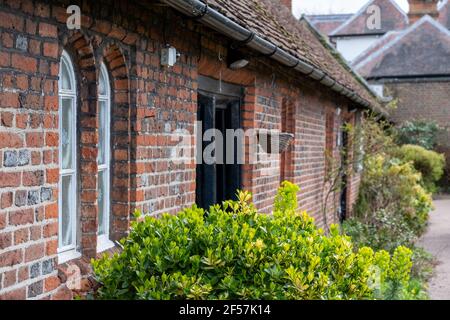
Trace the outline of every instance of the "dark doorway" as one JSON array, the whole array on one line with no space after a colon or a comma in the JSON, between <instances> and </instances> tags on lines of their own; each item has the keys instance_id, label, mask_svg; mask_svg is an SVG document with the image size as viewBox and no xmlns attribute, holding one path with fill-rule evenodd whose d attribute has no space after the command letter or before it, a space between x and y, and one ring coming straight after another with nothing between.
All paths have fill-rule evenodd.
<instances>
[{"instance_id":1,"label":"dark doorway","mask_svg":"<svg viewBox=\"0 0 450 320\"><path fill-rule=\"evenodd\" d=\"M242 146L238 143L236 138L232 141L227 141L227 129L237 130L241 128L241 118L240 114L241 104L242 89L233 85L222 83L209 78L201 77L199 85L197 118L202 124L201 137L197 137L198 141L202 143L202 148L197 148L197 153L196 202L199 207L207 209L212 205L236 198L236 191L242 187L241 182L241 165L238 156L240 153L237 148ZM213 137L210 141L198 140L210 129L214 129L218 130L223 138L223 144L221 148L215 141L221 141ZM214 162L208 164L203 157L203 153L206 147L211 148L211 143L215 146L213 154L216 158ZM228 155L230 145L234 146L233 147L234 154Z\"/></svg>"}]
</instances>

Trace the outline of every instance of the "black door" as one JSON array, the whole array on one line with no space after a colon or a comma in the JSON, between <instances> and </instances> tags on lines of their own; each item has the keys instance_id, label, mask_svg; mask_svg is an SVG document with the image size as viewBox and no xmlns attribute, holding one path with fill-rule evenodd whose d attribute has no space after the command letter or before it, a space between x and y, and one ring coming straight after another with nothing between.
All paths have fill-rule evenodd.
<instances>
[{"instance_id":1,"label":"black door","mask_svg":"<svg viewBox=\"0 0 450 320\"><path fill-rule=\"evenodd\" d=\"M228 141L226 132L229 128L235 130L240 128L240 99L211 94L203 94L199 93L198 100L198 119L202 124L202 136L208 129L216 129L221 133L223 140L223 145L215 144L214 155L216 158L213 163L205 163L203 156L203 151L212 143L216 143L216 138L211 141L204 141L197 136L197 141L202 141L202 148L197 148L197 176L196 201L198 206L208 210L211 205L219 203L225 200L235 199L236 191L241 188L241 166L237 159L239 153L237 149L240 144L235 141ZM233 161L227 161L227 153L232 145L234 152L234 157Z\"/></svg>"},{"instance_id":2,"label":"black door","mask_svg":"<svg viewBox=\"0 0 450 320\"><path fill-rule=\"evenodd\" d=\"M197 143L202 144L202 148L197 148L196 185L196 202L198 206L205 209L214 204L217 203L217 192L212 192L212 186L216 186L216 164L205 164L203 160L203 152L209 143L210 142L203 141L202 137L207 130L215 128L215 96L209 96L198 94L198 102L197 119L201 124L201 135L197 137Z\"/></svg>"}]
</instances>

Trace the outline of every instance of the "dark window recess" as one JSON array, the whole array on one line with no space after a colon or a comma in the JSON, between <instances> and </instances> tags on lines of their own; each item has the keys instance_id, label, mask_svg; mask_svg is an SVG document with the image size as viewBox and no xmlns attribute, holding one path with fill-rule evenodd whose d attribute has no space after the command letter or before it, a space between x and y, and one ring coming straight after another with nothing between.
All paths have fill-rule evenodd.
<instances>
[{"instance_id":1,"label":"dark window recess","mask_svg":"<svg viewBox=\"0 0 450 320\"><path fill-rule=\"evenodd\" d=\"M334 156L334 124L335 126L334 112L332 111L327 111L326 114L326 130L325 134L326 134L325 150L326 164L326 169L325 167L327 174L332 169L331 166L330 159L335 157Z\"/></svg>"},{"instance_id":2,"label":"dark window recess","mask_svg":"<svg viewBox=\"0 0 450 320\"><path fill-rule=\"evenodd\" d=\"M294 105L290 102L283 98L282 104L281 117L281 128L282 134L289 134L295 137L295 114ZM293 181L293 173L294 169L293 164L293 153L294 145L291 141L288 148L281 153L280 160L281 160L280 167L280 182L287 180Z\"/></svg>"},{"instance_id":3,"label":"dark window recess","mask_svg":"<svg viewBox=\"0 0 450 320\"><path fill-rule=\"evenodd\" d=\"M222 151L215 148L216 163L207 164L202 157L205 148L215 142L214 138L210 141L202 141L202 148L197 148L197 153L196 201L198 206L208 210L210 206L221 202L225 200L236 199L236 191L241 188L241 166L237 156L243 152L238 152L238 148L242 147L237 138L234 139L234 143L227 140L226 130L231 128L235 130L241 128L240 119L240 98L232 97L206 92L200 92L198 95L198 120L202 122L202 135L209 129L218 129L222 134L224 142ZM234 144L234 159L233 163L227 163L227 145ZM222 162L216 161L222 157Z\"/></svg>"},{"instance_id":4,"label":"dark window recess","mask_svg":"<svg viewBox=\"0 0 450 320\"><path fill-rule=\"evenodd\" d=\"M348 181L347 170L344 170L342 174L341 183L341 190L339 210L339 217L341 223L347 219L348 192ZM343 159L341 159L343 165L347 166L348 158L348 152L349 143L348 134L346 130L340 129L341 148L345 151L342 154Z\"/></svg>"}]
</instances>

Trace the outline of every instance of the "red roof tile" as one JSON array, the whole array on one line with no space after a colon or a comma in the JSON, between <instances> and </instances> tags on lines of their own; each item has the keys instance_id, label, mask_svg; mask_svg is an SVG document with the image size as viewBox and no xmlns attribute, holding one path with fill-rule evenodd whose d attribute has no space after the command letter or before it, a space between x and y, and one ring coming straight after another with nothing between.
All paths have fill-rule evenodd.
<instances>
[{"instance_id":1,"label":"red roof tile","mask_svg":"<svg viewBox=\"0 0 450 320\"><path fill-rule=\"evenodd\" d=\"M425 16L416 23L366 58L355 67L358 72L366 78L405 77L422 77L450 75L450 31L448 30L435 20L429 16Z\"/></svg>"},{"instance_id":2,"label":"red roof tile","mask_svg":"<svg viewBox=\"0 0 450 320\"><path fill-rule=\"evenodd\" d=\"M322 34L327 36L353 16L352 14L330 14L328 15L308 15L306 16L318 31L319 30Z\"/></svg>"},{"instance_id":3,"label":"red roof tile","mask_svg":"<svg viewBox=\"0 0 450 320\"><path fill-rule=\"evenodd\" d=\"M264 0L208 0L208 5L230 19L242 26L247 28L296 57L315 66L327 74L345 87L355 92L361 97L366 100L375 108L379 108L380 106L375 96L368 88L363 79L359 78L347 64L344 60L309 23L304 18L299 22L286 7L281 5L278 1Z\"/></svg>"},{"instance_id":4,"label":"red roof tile","mask_svg":"<svg viewBox=\"0 0 450 320\"><path fill-rule=\"evenodd\" d=\"M352 66L356 66L362 62L370 56L379 50L384 48L385 45L387 45L404 32L402 31L390 31L378 40L371 46L363 52L357 57L352 61Z\"/></svg>"}]
</instances>

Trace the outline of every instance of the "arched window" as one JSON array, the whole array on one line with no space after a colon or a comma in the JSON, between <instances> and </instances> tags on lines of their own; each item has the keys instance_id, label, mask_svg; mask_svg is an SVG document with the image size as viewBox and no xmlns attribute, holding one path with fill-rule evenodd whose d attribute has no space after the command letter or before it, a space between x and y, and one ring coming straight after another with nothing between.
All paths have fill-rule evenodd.
<instances>
[{"instance_id":1,"label":"arched window","mask_svg":"<svg viewBox=\"0 0 450 320\"><path fill-rule=\"evenodd\" d=\"M59 83L59 160L60 168L59 191L59 220L58 259L60 263L70 260L80 255L77 252L77 171L77 92L75 75L72 61L67 52L63 51L60 64Z\"/></svg>"},{"instance_id":2,"label":"arched window","mask_svg":"<svg viewBox=\"0 0 450 320\"><path fill-rule=\"evenodd\" d=\"M111 91L108 74L105 64L101 63L100 71L98 93L99 108L98 115L99 142L97 163L98 161L98 211L99 217L98 222L98 230L97 251L100 252L110 248L114 245L110 240L109 234L110 228L110 165L111 161L110 138L110 127L111 95Z\"/></svg>"}]
</instances>

